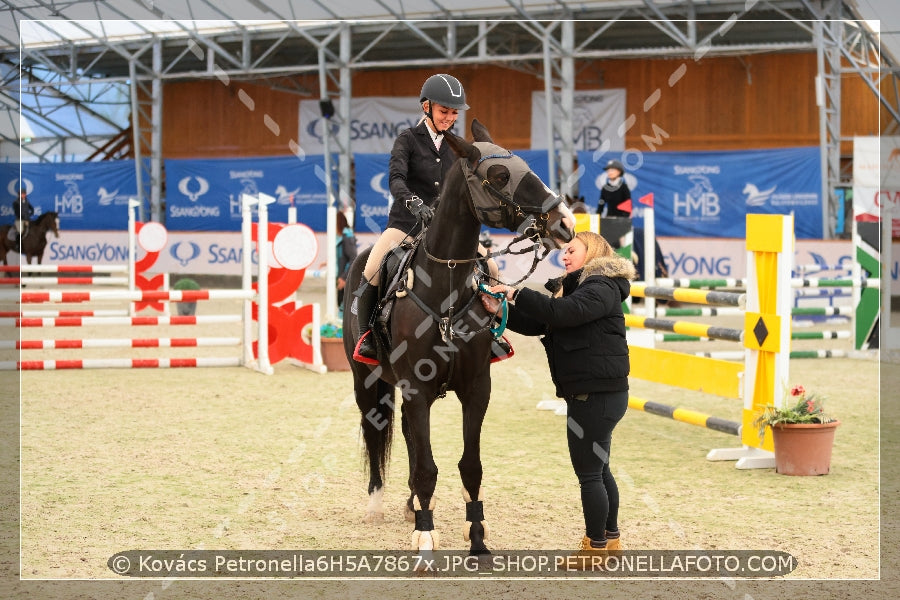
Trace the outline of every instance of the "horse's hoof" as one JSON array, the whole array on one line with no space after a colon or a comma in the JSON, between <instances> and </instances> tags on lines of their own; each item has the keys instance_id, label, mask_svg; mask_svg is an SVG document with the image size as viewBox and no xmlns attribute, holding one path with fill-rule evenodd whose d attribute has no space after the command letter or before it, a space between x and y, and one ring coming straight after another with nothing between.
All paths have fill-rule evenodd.
<instances>
[{"instance_id":1,"label":"horse's hoof","mask_svg":"<svg viewBox=\"0 0 900 600\"><path fill-rule=\"evenodd\" d=\"M414 530L412 536L412 548L422 554L429 553L439 548L440 542L438 533L434 530L424 531Z\"/></svg>"},{"instance_id":2,"label":"horse's hoof","mask_svg":"<svg viewBox=\"0 0 900 600\"><path fill-rule=\"evenodd\" d=\"M406 522L415 523L415 511L411 510L408 506L404 505L404 518Z\"/></svg>"},{"instance_id":3,"label":"horse's hoof","mask_svg":"<svg viewBox=\"0 0 900 600\"><path fill-rule=\"evenodd\" d=\"M379 525L384 523L384 516L383 512L377 511L368 511L365 516L363 522L367 524Z\"/></svg>"}]
</instances>

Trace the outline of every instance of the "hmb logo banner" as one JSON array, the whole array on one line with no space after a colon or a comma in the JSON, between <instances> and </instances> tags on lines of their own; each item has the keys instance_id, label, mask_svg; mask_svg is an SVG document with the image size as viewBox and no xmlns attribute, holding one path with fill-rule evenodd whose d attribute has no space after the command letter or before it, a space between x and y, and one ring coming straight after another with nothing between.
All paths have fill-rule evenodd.
<instances>
[{"instance_id":1,"label":"hmb logo banner","mask_svg":"<svg viewBox=\"0 0 900 600\"><path fill-rule=\"evenodd\" d=\"M620 159L628 171L626 178L634 200L651 192L654 196L656 235L678 237L745 238L745 214L795 214L796 235L798 239L821 239L823 233L819 151L815 146L766 150L715 152L640 152L630 149L620 153L606 152L600 161L594 160L592 152L578 152L579 166L585 168L578 187L588 207L596 206L602 184L602 170L607 159ZM633 219L636 227L643 227L643 210L634 210Z\"/></svg>"},{"instance_id":2,"label":"hmb logo banner","mask_svg":"<svg viewBox=\"0 0 900 600\"><path fill-rule=\"evenodd\" d=\"M127 206L129 200L137 195L135 163L131 160L80 163L40 163L6 164L0 165L0 179L6 192L5 199L0 198L0 205L10 207L20 188L25 189L37 215L55 211L59 216L61 230L123 230L127 228ZM0 210L0 223L12 223L13 217L11 210Z\"/></svg>"}]
</instances>

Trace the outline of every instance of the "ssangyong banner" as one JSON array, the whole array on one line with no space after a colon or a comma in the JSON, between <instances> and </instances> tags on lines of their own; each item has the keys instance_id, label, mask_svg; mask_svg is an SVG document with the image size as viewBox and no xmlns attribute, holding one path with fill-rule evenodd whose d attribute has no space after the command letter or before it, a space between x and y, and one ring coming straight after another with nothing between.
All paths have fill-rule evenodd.
<instances>
[{"instance_id":1,"label":"ssangyong banner","mask_svg":"<svg viewBox=\"0 0 900 600\"><path fill-rule=\"evenodd\" d=\"M350 122L345 126L349 128L350 142L353 150L362 153L390 153L397 135L404 130L417 124L423 115L421 104L416 96L405 97L355 97L350 100ZM326 127L330 127L331 134L336 140L340 134L342 125L337 119L328 119L322 116L318 100L301 100L299 109L300 145L307 153L324 154L324 139ZM453 130L456 134L469 138L468 133L460 131L466 122L466 111L461 110L458 116L457 123ZM410 83L412 87L421 83Z\"/></svg>"},{"instance_id":2,"label":"ssangyong banner","mask_svg":"<svg viewBox=\"0 0 900 600\"><path fill-rule=\"evenodd\" d=\"M386 228L390 207L394 201L390 192L388 174L390 155L381 153L353 153L356 182L355 194L356 208L354 226L357 233L379 233Z\"/></svg>"},{"instance_id":3,"label":"ssangyong banner","mask_svg":"<svg viewBox=\"0 0 900 600\"><path fill-rule=\"evenodd\" d=\"M588 207L594 209L606 179L603 167L609 159L621 160L627 170L626 180L632 192L635 226L642 226L643 210L638 198L653 193L656 231L658 236L743 238L745 234L745 216L749 213L776 214L794 214L796 237L800 239L821 239L823 235L821 192L821 168L818 147L789 148L743 151L689 152L610 152L598 157L589 152L578 152L579 166L585 168L578 187Z\"/></svg>"},{"instance_id":4,"label":"ssangyong banner","mask_svg":"<svg viewBox=\"0 0 900 600\"><path fill-rule=\"evenodd\" d=\"M133 160L95 162L73 163L0 163L0 183L4 187L0 197L0 224L13 223L14 217L12 204L20 189L24 189L28 195L29 201L35 209L35 217L48 212L57 212L61 229L127 230L129 200L137 196L135 164Z\"/></svg>"},{"instance_id":5,"label":"ssangyong banner","mask_svg":"<svg viewBox=\"0 0 900 600\"><path fill-rule=\"evenodd\" d=\"M324 182L324 155L308 155L302 158L292 155L285 157L271 157L224 159L170 159L165 161L166 179L166 227L171 231L240 231L242 221L241 198L243 194L257 195L261 192L276 198L276 202L268 207L270 222L288 222L288 207L294 205L297 209L297 220L317 231L326 231L326 190Z\"/></svg>"},{"instance_id":6,"label":"ssangyong banner","mask_svg":"<svg viewBox=\"0 0 900 600\"><path fill-rule=\"evenodd\" d=\"M166 245L152 269L153 273L166 272L172 275L240 275L243 255L239 232L170 232ZM746 276L746 254L745 241L741 239L717 239L660 237L658 240L671 276L683 278L740 278ZM127 264L127 236L126 232L61 231L59 238L50 237L44 256L44 264L73 265L96 265ZM848 240L798 240L795 250L795 264L851 268L853 244ZM532 253L518 255L499 255L497 261L504 281L514 281L525 275L532 267ZM553 251L541 262L526 283L540 288L550 278L558 276L563 270L561 252ZM325 233L317 233L318 254L309 269L314 270L324 269L327 246ZM889 270L895 296L900 294L900 259L895 259ZM378 234L358 233L358 249L362 251L376 242ZM492 235L495 252L505 248L512 239L512 234ZM846 277L846 272L824 271L821 276L829 278ZM14 265L20 257L11 252L8 256ZM895 244L894 257L900 257L900 244ZM251 255L252 264L257 265L256 250ZM139 249L139 259L144 255Z\"/></svg>"}]
</instances>

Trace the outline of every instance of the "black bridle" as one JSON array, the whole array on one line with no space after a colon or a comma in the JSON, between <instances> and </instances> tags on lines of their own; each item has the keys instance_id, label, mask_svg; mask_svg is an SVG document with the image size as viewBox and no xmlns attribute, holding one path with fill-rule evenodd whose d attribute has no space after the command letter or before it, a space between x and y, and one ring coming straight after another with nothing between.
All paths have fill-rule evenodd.
<instances>
[{"instance_id":1,"label":"black bridle","mask_svg":"<svg viewBox=\"0 0 900 600\"><path fill-rule=\"evenodd\" d=\"M474 168L470 169L466 160L459 161L469 193L469 206L477 220L481 223L493 227L514 230L518 233L505 248L497 252L490 251L484 256L461 259L441 259L430 254L424 241L428 228L423 226L423 240L422 247L428 259L454 268L458 264L470 263L507 254L516 255L534 252L532 265L525 275L516 281L507 285L517 285L529 277L536 269L538 263L546 257L551 249L545 247L543 253L538 254L542 246L542 237L549 236L548 227L550 212L558 206L562 199L559 195L545 210L543 203L540 207L523 205L515 201L515 192L524 177L533 172L522 160L507 149L501 152L484 155L479 159ZM522 162L515 170L509 169L510 173L514 173L519 176L510 181L510 194L505 194L492 186L485 171L484 175L480 174L479 170L485 162L506 160L517 159ZM525 240L532 240L532 245L516 250L512 249L515 245ZM490 277L488 273L483 273L484 277Z\"/></svg>"},{"instance_id":2,"label":"black bridle","mask_svg":"<svg viewBox=\"0 0 900 600\"><path fill-rule=\"evenodd\" d=\"M470 172L466 162L462 166L470 193L470 201L477 218L480 222L489 226L519 231L523 239L543 234L547 235L546 225L549 220L549 214L563 199L556 195L552 204L545 208L543 203L539 206L524 206L515 201L515 193L522 180L528 175L533 173L524 160L507 150L482 156ZM480 175L479 170L487 161L499 161L516 159L519 164L507 171L517 176L510 180L510 193L507 195L492 186L486 174ZM487 192L497 203L496 209L485 202L486 198L476 192L480 182L480 189ZM498 216L493 215L496 210ZM533 233L529 234L530 229Z\"/></svg>"}]
</instances>

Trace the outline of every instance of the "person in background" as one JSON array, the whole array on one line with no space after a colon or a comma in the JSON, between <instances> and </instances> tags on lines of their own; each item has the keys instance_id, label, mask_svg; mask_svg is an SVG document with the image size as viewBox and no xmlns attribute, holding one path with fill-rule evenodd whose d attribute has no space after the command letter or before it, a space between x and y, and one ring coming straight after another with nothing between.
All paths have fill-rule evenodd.
<instances>
[{"instance_id":1,"label":"person in background","mask_svg":"<svg viewBox=\"0 0 900 600\"><path fill-rule=\"evenodd\" d=\"M630 295L630 281L637 277L633 262L617 255L603 236L582 230L563 250L564 275L547 283L552 296L527 288L518 289L504 285L492 286L489 291L502 293L509 303L507 327L522 334L540 336L546 352L552 379L558 396L565 399L567 406L567 437L570 459L580 486L585 531L577 556L585 559L622 549L618 524L619 492L610 467L611 442L613 430L626 412L628 401L629 354L622 303ZM501 305L501 299L482 293L482 302L489 312L496 314Z\"/></svg>"},{"instance_id":2,"label":"person in background","mask_svg":"<svg viewBox=\"0 0 900 600\"><path fill-rule=\"evenodd\" d=\"M13 201L13 209L15 217L15 229L10 231L10 238L15 244L16 248L21 248L21 239L27 226L34 214L34 208L30 203L27 197L27 193L25 189L21 189L18 198Z\"/></svg>"},{"instance_id":3,"label":"person in background","mask_svg":"<svg viewBox=\"0 0 900 600\"><path fill-rule=\"evenodd\" d=\"M336 251L337 261L337 273L336 280L338 309L341 314L344 308L344 299L346 284L346 278L351 264L356 258L358 253L357 242L353 229L349 225L348 220L344 212L339 210L336 214L337 247Z\"/></svg>"},{"instance_id":4,"label":"person in background","mask_svg":"<svg viewBox=\"0 0 900 600\"><path fill-rule=\"evenodd\" d=\"M631 217L631 209L620 208L622 204L631 200L631 192L624 178L625 170L624 166L619 160L609 160L605 167L607 179L601 191L597 210L597 214L608 217Z\"/></svg>"},{"instance_id":5,"label":"person in background","mask_svg":"<svg viewBox=\"0 0 900 600\"><path fill-rule=\"evenodd\" d=\"M354 353L354 360L369 364L377 364L377 348L371 332L371 320L378 298L378 286L382 261L388 252L406 240L414 238L433 218L435 205L440 193L442 182L457 158L449 144L444 144L444 135L455 125L460 110L469 109L464 88L456 77L446 74L435 74L426 79L419 95L423 115L417 125L401 132L395 141L391 152L389 166L389 186L393 201L389 214L387 226L372 248L364 269L363 277L354 294L357 298L354 304L361 336ZM495 280L498 275L496 263L490 258L489 268ZM484 249L479 246L479 253L485 254ZM510 353L507 344L503 351Z\"/></svg>"}]
</instances>

